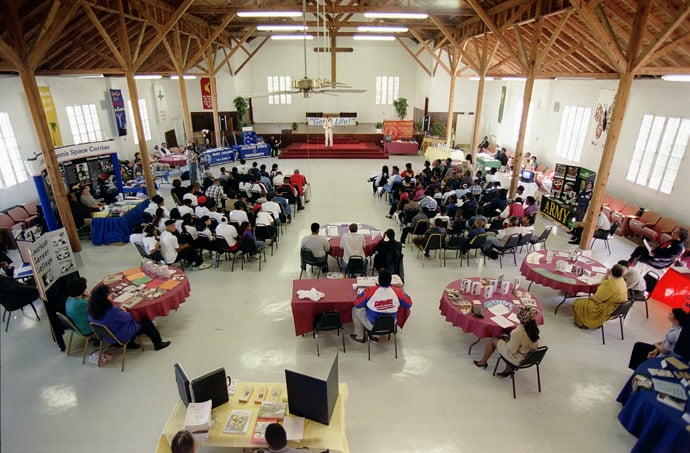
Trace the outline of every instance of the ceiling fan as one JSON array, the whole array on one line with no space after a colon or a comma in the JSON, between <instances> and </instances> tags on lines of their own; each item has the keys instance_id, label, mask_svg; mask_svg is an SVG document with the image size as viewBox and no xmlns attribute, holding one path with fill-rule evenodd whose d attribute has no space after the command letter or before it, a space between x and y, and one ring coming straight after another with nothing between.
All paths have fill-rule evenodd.
<instances>
[{"instance_id":1,"label":"ceiling fan","mask_svg":"<svg viewBox=\"0 0 690 453\"><path fill-rule=\"evenodd\" d=\"M306 0L303 0L303 32L304 36L303 43L304 73L304 77L296 80L292 80L292 90L288 90L280 92L273 92L260 96L252 96L255 97L264 97L288 94L302 94L303 97L307 98L314 94L324 94L334 96L341 94L354 94L363 93L367 91L362 89L354 89L348 85L337 81L318 78L314 79L308 77L307 72L307 43L306 34L307 30L306 19ZM325 21L324 23L324 36L325 34ZM317 23L318 21L318 9L317 11ZM325 12L325 2L324 4L324 14ZM331 49L332 53L336 49ZM318 8L319 2L316 3Z\"/></svg>"}]
</instances>

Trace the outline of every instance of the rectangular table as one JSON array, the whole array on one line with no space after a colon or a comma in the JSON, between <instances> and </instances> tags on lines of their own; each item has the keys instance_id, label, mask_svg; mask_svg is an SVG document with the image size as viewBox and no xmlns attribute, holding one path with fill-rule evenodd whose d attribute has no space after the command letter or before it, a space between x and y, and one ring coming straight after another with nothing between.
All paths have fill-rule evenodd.
<instances>
[{"instance_id":1,"label":"rectangular table","mask_svg":"<svg viewBox=\"0 0 690 453\"><path fill-rule=\"evenodd\" d=\"M384 142L384 151L389 154L396 155L416 155L420 145L416 142L406 142L394 141L392 142Z\"/></svg>"},{"instance_id":2,"label":"rectangular table","mask_svg":"<svg viewBox=\"0 0 690 453\"><path fill-rule=\"evenodd\" d=\"M258 448L262 445L252 444L251 437L258 413L259 406L253 402L260 387L264 386L270 389L275 386L282 388L281 401L287 401L286 383L239 382L236 392L227 403L213 409L212 416L215 420L215 424L209 433L209 439L199 442L200 445L218 447L254 447ZM304 437L301 442L289 441L288 445L292 448L307 447L314 449L328 449L334 452L349 453L349 448L345 434L345 403L348 398L348 388L347 384L340 383L338 397L329 426L310 420L306 420L304 433ZM186 408L182 402L178 400L176 405L166 423L160 436L157 453L171 452L170 443L177 432L183 428ZM222 431L233 408L253 412L247 434L227 434ZM250 386L254 388L249 403L240 403L238 400L245 388Z\"/></svg>"},{"instance_id":3,"label":"rectangular table","mask_svg":"<svg viewBox=\"0 0 690 453\"><path fill-rule=\"evenodd\" d=\"M302 335L313 330L313 319L318 314L330 310L340 310L342 323L352 322L352 307L357 295L353 285L357 279L306 279L293 281L292 299L291 304L293 315L296 336ZM309 290L313 288L325 294L323 298L316 302L309 299L298 299L297 290ZM410 310L401 306L397 312L397 325L402 328L410 314Z\"/></svg>"},{"instance_id":4,"label":"rectangular table","mask_svg":"<svg viewBox=\"0 0 690 453\"><path fill-rule=\"evenodd\" d=\"M486 173L486 168L494 168L499 169L501 166L501 161L497 160L498 159L489 158L481 156L477 156L476 160L477 165L477 169L482 171L482 174L485 175Z\"/></svg>"},{"instance_id":5,"label":"rectangular table","mask_svg":"<svg viewBox=\"0 0 690 453\"><path fill-rule=\"evenodd\" d=\"M143 213L149 203L149 199L144 199L122 216L118 217L93 217L91 227L91 240L94 245L101 245L115 243L125 243L129 241L129 237L133 230L133 226L143 222Z\"/></svg>"},{"instance_id":6,"label":"rectangular table","mask_svg":"<svg viewBox=\"0 0 690 453\"><path fill-rule=\"evenodd\" d=\"M690 310L690 271L685 268L680 268L670 267L658 282L650 296L650 298L661 302L673 308L682 308L686 310Z\"/></svg>"}]
</instances>

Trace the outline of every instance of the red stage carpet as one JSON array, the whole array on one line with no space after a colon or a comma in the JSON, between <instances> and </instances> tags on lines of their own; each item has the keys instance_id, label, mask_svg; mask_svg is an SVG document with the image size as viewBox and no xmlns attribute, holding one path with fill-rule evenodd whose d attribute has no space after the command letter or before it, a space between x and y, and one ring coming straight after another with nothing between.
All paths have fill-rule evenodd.
<instances>
[{"instance_id":1,"label":"red stage carpet","mask_svg":"<svg viewBox=\"0 0 690 453\"><path fill-rule=\"evenodd\" d=\"M284 148L280 153L279 158L284 159L387 159L388 155L382 148L373 143L367 143L349 140L341 143L336 142L333 147L325 148L323 142L319 143L295 143Z\"/></svg>"}]
</instances>

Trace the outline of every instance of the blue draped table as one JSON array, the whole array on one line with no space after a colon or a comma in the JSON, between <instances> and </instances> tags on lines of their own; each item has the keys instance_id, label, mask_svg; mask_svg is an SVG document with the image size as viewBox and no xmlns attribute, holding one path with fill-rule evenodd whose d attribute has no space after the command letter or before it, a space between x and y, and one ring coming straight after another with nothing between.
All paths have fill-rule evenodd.
<instances>
[{"instance_id":1,"label":"blue draped table","mask_svg":"<svg viewBox=\"0 0 690 453\"><path fill-rule=\"evenodd\" d=\"M639 438L631 452L684 453L690 451L690 431L686 430L687 423L681 418L684 413L657 401L657 392L653 390L638 389L636 392L632 393L632 378L638 374L652 378L648 370L652 368L662 368L660 363L662 359L654 358L644 362L639 366L618 395L617 401L624 405L618 416L619 420L626 430ZM656 376L653 378L675 382L681 382L675 378L665 378ZM685 413L690 409L690 405L686 402ZM673 366L669 366L669 370L675 370Z\"/></svg>"},{"instance_id":2,"label":"blue draped table","mask_svg":"<svg viewBox=\"0 0 690 453\"><path fill-rule=\"evenodd\" d=\"M93 218L91 226L91 240L94 245L102 245L116 243L128 242L133 230L134 225L143 223L143 212L149 204L149 200L145 199L128 211L125 215L118 217L109 217Z\"/></svg>"}]
</instances>

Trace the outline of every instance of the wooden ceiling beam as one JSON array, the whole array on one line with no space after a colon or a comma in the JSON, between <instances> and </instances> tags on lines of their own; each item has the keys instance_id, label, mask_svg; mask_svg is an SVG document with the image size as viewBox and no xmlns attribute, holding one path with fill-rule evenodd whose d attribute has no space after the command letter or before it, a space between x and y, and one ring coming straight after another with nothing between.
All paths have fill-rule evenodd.
<instances>
[{"instance_id":1,"label":"wooden ceiling beam","mask_svg":"<svg viewBox=\"0 0 690 453\"><path fill-rule=\"evenodd\" d=\"M441 32L445 38L449 41L450 45L456 48L460 46L459 42L456 39L453 34L438 17L431 15L429 17L434 24Z\"/></svg>"},{"instance_id":2,"label":"wooden ceiling beam","mask_svg":"<svg viewBox=\"0 0 690 453\"><path fill-rule=\"evenodd\" d=\"M527 67L526 66L506 40L504 34L498 27L493 20L481 6L478 0L466 0L467 2L481 19L489 28L494 33L497 38L515 60L522 70L527 71Z\"/></svg>"},{"instance_id":3,"label":"wooden ceiling beam","mask_svg":"<svg viewBox=\"0 0 690 453\"><path fill-rule=\"evenodd\" d=\"M396 40L403 48L418 64L427 74L427 75L431 76L431 72L423 63L411 49L405 44L402 38L398 36Z\"/></svg>"},{"instance_id":4,"label":"wooden ceiling beam","mask_svg":"<svg viewBox=\"0 0 690 453\"><path fill-rule=\"evenodd\" d=\"M0 57L4 59L9 63L18 71L23 67L23 62L14 49L8 43L3 40L0 40Z\"/></svg>"},{"instance_id":5,"label":"wooden ceiling beam","mask_svg":"<svg viewBox=\"0 0 690 453\"><path fill-rule=\"evenodd\" d=\"M621 27L615 27L619 30L617 34L612 23L601 6L594 7L590 7L603 26L621 55L625 55L624 49L619 38L620 37L624 38L627 34L630 22L625 22L625 26Z\"/></svg>"},{"instance_id":6,"label":"wooden ceiling beam","mask_svg":"<svg viewBox=\"0 0 690 453\"><path fill-rule=\"evenodd\" d=\"M690 2L687 2L680 7L676 13L659 34L655 38L638 56L634 64L634 68L636 69L645 65L650 62L653 55L667 39L669 39L673 33L686 19L690 13Z\"/></svg>"},{"instance_id":7,"label":"wooden ceiling beam","mask_svg":"<svg viewBox=\"0 0 690 453\"><path fill-rule=\"evenodd\" d=\"M25 67L27 62L27 52L24 34L22 27L22 22L17 9L17 2L14 0L5 0L4 2L7 15L5 21L10 40L9 48L13 49L13 52L16 58L19 62L18 69L21 69Z\"/></svg>"},{"instance_id":8,"label":"wooden ceiling beam","mask_svg":"<svg viewBox=\"0 0 690 453\"><path fill-rule=\"evenodd\" d=\"M520 27L514 27L513 30L515 34L516 38L517 45L520 52L520 56L522 57L522 61L524 62L526 66L529 66L529 61L528 57L522 38L520 31Z\"/></svg>"},{"instance_id":9,"label":"wooden ceiling beam","mask_svg":"<svg viewBox=\"0 0 690 453\"><path fill-rule=\"evenodd\" d=\"M235 75L237 75L243 68L256 54L265 44L269 41L270 37L265 37L259 44L249 55L245 60L235 71Z\"/></svg>"},{"instance_id":10,"label":"wooden ceiling beam","mask_svg":"<svg viewBox=\"0 0 690 453\"><path fill-rule=\"evenodd\" d=\"M140 53L141 48L145 36L146 30L148 24L147 22L143 22L141 27L141 31L139 32L137 40L133 54L132 54L134 59L136 60L136 59Z\"/></svg>"},{"instance_id":11,"label":"wooden ceiling beam","mask_svg":"<svg viewBox=\"0 0 690 453\"><path fill-rule=\"evenodd\" d=\"M596 43L606 54L617 72L622 73L625 69L626 64L625 59L620 50L615 39L600 21L596 14L584 0L570 0L571 4L575 7L579 15L592 34Z\"/></svg>"},{"instance_id":12,"label":"wooden ceiling beam","mask_svg":"<svg viewBox=\"0 0 690 453\"><path fill-rule=\"evenodd\" d=\"M121 54L127 63L127 72L134 72L137 70L132 67L132 58L131 47L129 41L129 35L127 29L127 25L124 16L124 6L123 4L124 0L117 0L117 8L119 12L117 16L117 23Z\"/></svg>"},{"instance_id":13,"label":"wooden ceiling beam","mask_svg":"<svg viewBox=\"0 0 690 453\"><path fill-rule=\"evenodd\" d=\"M574 11L570 10L563 14L560 19L557 26L552 32L548 42L547 42L543 51L535 63L535 68L538 69L542 64L553 46L563 30L563 29L573 12Z\"/></svg>"},{"instance_id":14,"label":"wooden ceiling beam","mask_svg":"<svg viewBox=\"0 0 690 453\"><path fill-rule=\"evenodd\" d=\"M637 0L637 9L628 45L627 54L627 71L633 72L635 67L634 63L638 57L642 46L647 23L651 14L652 10L651 0Z\"/></svg>"},{"instance_id":15,"label":"wooden ceiling beam","mask_svg":"<svg viewBox=\"0 0 690 453\"><path fill-rule=\"evenodd\" d=\"M654 52L649 59L649 61L654 61L662 58L669 54L690 41L690 32L689 32L678 38Z\"/></svg>"},{"instance_id":16,"label":"wooden ceiling beam","mask_svg":"<svg viewBox=\"0 0 690 453\"><path fill-rule=\"evenodd\" d=\"M129 65L124 59L120 51L114 43L108 33L103 26L90 5L82 3L82 6L84 10L101 37L116 59L122 70L125 71Z\"/></svg>"},{"instance_id":17,"label":"wooden ceiling beam","mask_svg":"<svg viewBox=\"0 0 690 453\"><path fill-rule=\"evenodd\" d=\"M200 43L200 48L192 57L187 60L193 62L190 64L196 64L203 56L205 52L215 41L225 29L225 27L237 16L233 13L226 15L221 23L205 40L205 42L201 42L202 37L198 36ZM243 42L255 31L256 27L253 25L245 35L246 37ZM190 69L190 65L188 62L184 71ZM209 69L213 71L213 68Z\"/></svg>"},{"instance_id":18,"label":"wooden ceiling beam","mask_svg":"<svg viewBox=\"0 0 690 453\"><path fill-rule=\"evenodd\" d=\"M235 47L230 49L229 53L224 58L220 64L214 67L213 66L209 69L215 74L219 72L219 71L226 62L230 60L230 59L241 46L247 41L254 31L256 27L251 27L245 34Z\"/></svg>"},{"instance_id":19,"label":"wooden ceiling beam","mask_svg":"<svg viewBox=\"0 0 690 453\"><path fill-rule=\"evenodd\" d=\"M57 40L72 17L78 6L77 1L69 1L65 4L59 0L54 0L46 18L42 23L40 32L29 55L29 67L36 68L40 63L49 49Z\"/></svg>"},{"instance_id":20,"label":"wooden ceiling beam","mask_svg":"<svg viewBox=\"0 0 690 453\"><path fill-rule=\"evenodd\" d=\"M450 75L451 72L447 65L442 61L436 53L421 37L416 30L410 29L410 31L417 40L424 48L434 59L438 65L439 65ZM435 69L432 71L435 72Z\"/></svg>"}]
</instances>

